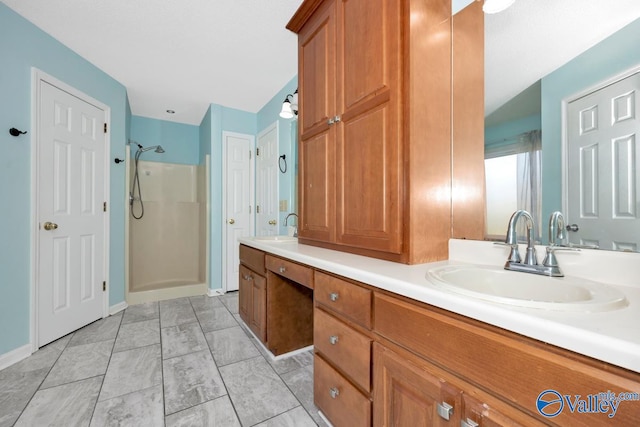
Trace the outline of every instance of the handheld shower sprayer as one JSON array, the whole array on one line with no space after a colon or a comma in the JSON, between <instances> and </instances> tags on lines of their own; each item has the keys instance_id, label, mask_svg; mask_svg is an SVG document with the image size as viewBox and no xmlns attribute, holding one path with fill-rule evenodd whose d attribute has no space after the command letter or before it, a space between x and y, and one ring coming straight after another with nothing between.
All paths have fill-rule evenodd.
<instances>
[{"instance_id":1,"label":"handheld shower sprayer","mask_svg":"<svg viewBox=\"0 0 640 427\"><path fill-rule=\"evenodd\" d=\"M161 145L150 146L145 148L140 144L134 141L129 141L130 144L134 144L138 146L134 159L134 166L135 166L132 186L129 197L130 210L133 218L138 219L142 218L144 214L144 205L142 199L138 169L138 162L141 155L145 152L153 149L155 153L161 154L166 152ZM138 216L134 211L134 203L137 201L140 205L140 213Z\"/></svg>"}]
</instances>

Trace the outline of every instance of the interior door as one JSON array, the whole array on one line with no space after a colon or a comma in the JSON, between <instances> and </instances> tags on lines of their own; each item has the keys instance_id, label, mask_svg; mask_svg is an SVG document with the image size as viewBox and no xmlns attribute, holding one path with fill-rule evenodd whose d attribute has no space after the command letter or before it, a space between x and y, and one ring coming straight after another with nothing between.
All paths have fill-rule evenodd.
<instances>
[{"instance_id":1,"label":"interior door","mask_svg":"<svg viewBox=\"0 0 640 427\"><path fill-rule=\"evenodd\" d=\"M278 234L279 205L278 204L279 198L278 139L278 132L277 121L259 134L257 138L256 167L256 219L257 235L274 235Z\"/></svg>"},{"instance_id":2,"label":"interior door","mask_svg":"<svg viewBox=\"0 0 640 427\"><path fill-rule=\"evenodd\" d=\"M38 347L46 344L103 316L105 268L105 229L106 217L103 204L105 200L105 162L106 158L105 111L47 82L40 80L38 114L37 192L38 196L37 219L39 225L37 241L38 266L37 271L37 303Z\"/></svg>"},{"instance_id":3,"label":"interior door","mask_svg":"<svg viewBox=\"0 0 640 427\"><path fill-rule=\"evenodd\" d=\"M569 238L572 243L597 246L603 249L638 251L637 243L640 239L640 220L638 211L640 207L640 176L637 169L640 159L637 140L640 129L640 120L637 115L638 92L640 88L640 71L569 103L567 109L568 188L573 190L568 193L567 222L572 228L569 233Z\"/></svg>"},{"instance_id":4,"label":"interior door","mask_svg":"<svg viewBox=\"0 0 640 427\"><path fill-rule=\"evenodd\" d=\"M252 202L254 195L251 172L252 159L251 153L254 141L253 136L227 132L223 132L223 140L226 150L226 183L225 187L226 193L226 208L225 245L226 251L225 274L225 291L238 291L239 263L239 245L238 238L253 235L253 212Z\"/></svg>"}]
</instances>

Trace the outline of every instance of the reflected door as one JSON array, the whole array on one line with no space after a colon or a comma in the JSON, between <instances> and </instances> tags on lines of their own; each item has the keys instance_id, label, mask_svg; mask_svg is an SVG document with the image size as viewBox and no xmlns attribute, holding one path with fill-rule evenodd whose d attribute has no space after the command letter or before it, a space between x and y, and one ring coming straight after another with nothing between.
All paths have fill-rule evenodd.
<instances>
[{"instance_id":1,"label":"reflected door","mask_svg":"<svg viewBox=\"0 0 640 427\"><path fill-rule=\"evenodd\" d=\"M274 235L278 235L278 230L279 208L278 203L279 199L278 138L278 132L277 121L259 134L257 138L256 169L256 221L257 235L261 236Z\"/></svg>"},{"instance_id":2,"label":"reflected door","mask_svg":"<svg viewBox=\"0 0 640 427\"><path fill-rule=\"evenodd\" d=\"M640 162L640 153L638 149L638 136L640 132L640 120L638 116L638 92L640 88L640 73L636 73L569 103L567 107L567 143L568 161L567 221L572 227L568 236L572 243L597 246L603 249L638 251L640 239L639 198L640 176L637 169Z\"/></svg>"},{"instance_id":3,"label":"reflected door","mask_svg":"<svg viewBox=\"0 0 640 427\"><path fill-rule=\"evenodd\" d=\"M38 151L38 269L37 273L38 307L38 346L42 346L103 316L103 282L105 278L105 226L106 216L103 205L105 198L105 111L61 89L41 80L39 84Z\"/></svg>"}]
</instances>

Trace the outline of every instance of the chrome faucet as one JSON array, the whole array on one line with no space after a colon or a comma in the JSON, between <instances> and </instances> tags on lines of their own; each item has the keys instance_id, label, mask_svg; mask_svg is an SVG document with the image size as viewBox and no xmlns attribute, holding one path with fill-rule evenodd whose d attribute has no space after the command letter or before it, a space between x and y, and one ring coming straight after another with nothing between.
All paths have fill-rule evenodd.
<instances>
[{"instance_id":1,"label":"chrome faucet","mask_svg":"<svg viewBox=\"0 0 640 427\"><path fill-rule=\"evenodd\" d=\"M295 216L297 221L299 218L296 213L289 213L285 218L284 225L286 228L289 217L294 216ZM294 229L294 233L293 237L297 237L298 233L297 232L297 224Z\"/></svg>"},{"instance_id":2,"label":"chrome faucet","mask_svg":"<svg viewBox=\"0 0 640 427\"><path fill-rule=\"evenodd\" d=\"M511 249L508 260L505 264L504 268L510 270L550 276L555 277L560 277L564 276L558 264L557 258L555 256L555 251L560 250L570 250L575 251L580 249L561 246L565 236L565 223L563 215L559 212L554 212L551 216L549 222L549 246L546 247L546 255L542 264L538 264L534 241L535 231L534 221L529 213L523 210L517 210L511 217L509 222L505 244L509 245ZM521 261L518 246L516 228L518 222L521 217L525 218L527 222L527 251L524 262Z\"/></svg>"}]
</instances>

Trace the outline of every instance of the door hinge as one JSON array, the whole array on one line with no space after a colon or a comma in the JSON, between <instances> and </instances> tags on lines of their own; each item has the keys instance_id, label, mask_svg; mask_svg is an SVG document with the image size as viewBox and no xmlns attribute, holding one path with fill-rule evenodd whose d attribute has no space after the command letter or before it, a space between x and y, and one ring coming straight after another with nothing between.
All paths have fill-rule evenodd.
<instances>
[{"instance_id":1,"label":"door hinge","mask_svg":"<svg viewBox=\"0 0 640 427\"><path fill-rule=\"evenodd\" d=\"M107 202L105 202L107 201L103 202L103 212L106 212L107 210Z\"/></svg>"},{"instance_id":2,"label":"door hinge","mask_svg":"<svg viewBox=\"0 0 640 427\"><path fill-rule=\"evenodd\" d=\"M260 154L260 148L256 148L256 156L259 156Z\"/></svg>"},{"instance_id":3,"label":"door hinge","mask_svg":"<svg viewBox=\"0 0 640 427\"><path fill-rule=\"evenodd\" d=\"M249 158L251 161L252 157L252 153L250 149L249 151Z\"/></svg>"},{"instance_id":4,"label":"door hinge","mask_svg":"<svg viewBox=\"0 0 640 427\"><path fill-rule=\"evenodd\" d=\"M104 126L104 133L107 133L107 124L105 121Z\"/></svg>"},{"instance_id":5,"label":"door hinge","mask_svg":"<svg viewBox=\"0 0 640 427\"><path fill-rule=\"evenodd\" d=\"M260 211L260 207L258 204L256 207L256 213L258 213L259 215Z\"/></svg>"},{"instance_id":6,"label":"door hinge","mask_svg":"<svg viewBox=\"0 0 640 427\"><path fill-rule=\"evenodd\" d=\"M103 292L106 291L106 281L103 281L102 288Z\"/></svg>"},{"instance_id":7,"label":"door hinge","mask_svg":"<svg viewBox=\"0 0 640 427\"><path fill-rule=\"evenodd\" d=\"M250 204L249 208L249 212L247 213L251 214L252 213L252 209Z\"/></svg>"}]
</instances>

